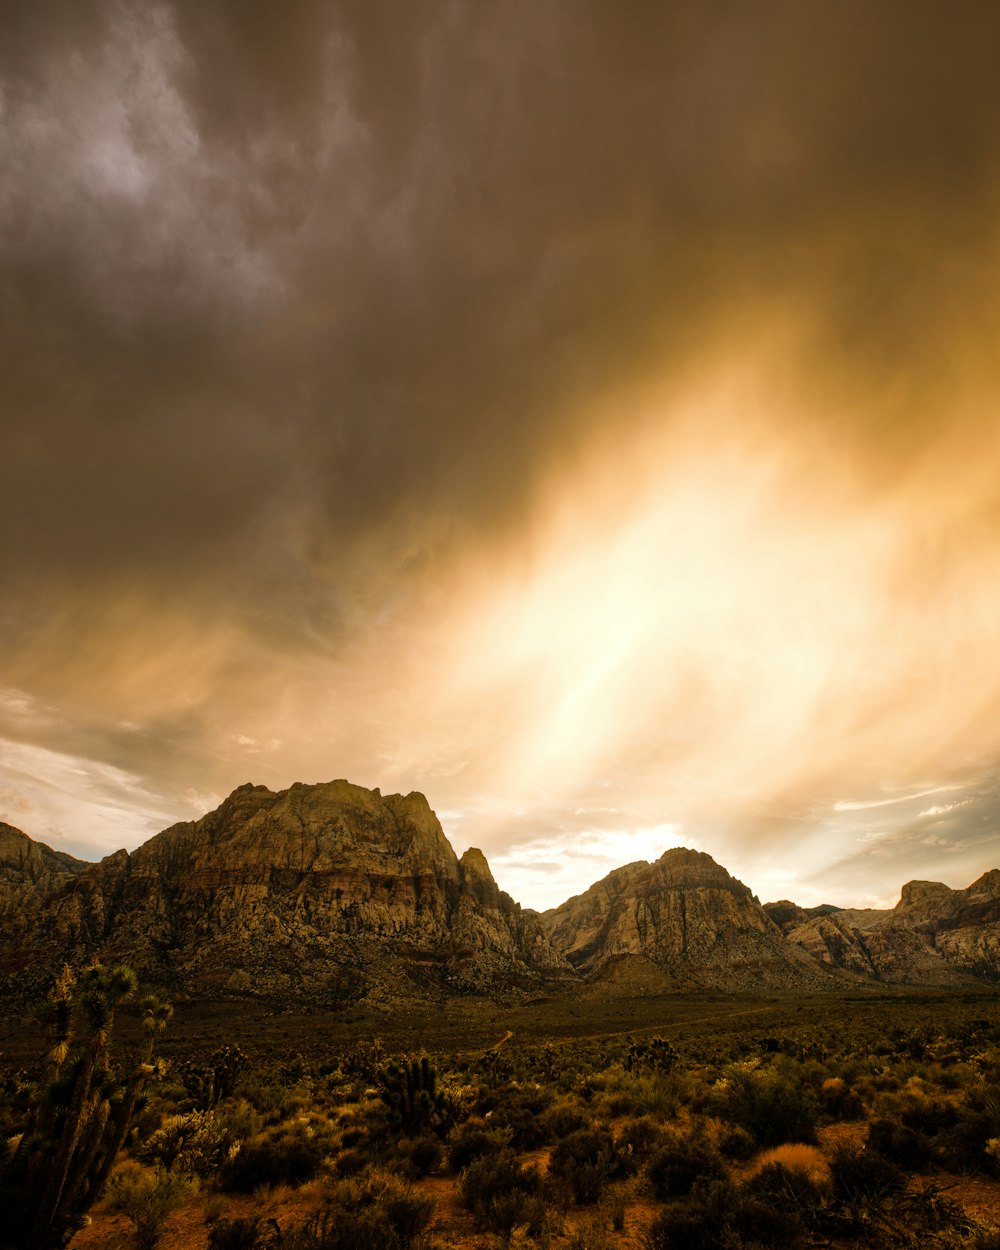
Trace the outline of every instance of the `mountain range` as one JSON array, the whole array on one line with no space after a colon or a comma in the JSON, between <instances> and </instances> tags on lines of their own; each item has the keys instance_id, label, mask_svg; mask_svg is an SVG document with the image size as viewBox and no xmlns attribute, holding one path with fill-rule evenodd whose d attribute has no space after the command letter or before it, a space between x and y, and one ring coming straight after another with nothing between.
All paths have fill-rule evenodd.
<instances>
[{"instance_id":1,"label":"mountain range","mask_svg":"<svg viewBox=\"0 0 1000 1250\"><path fill-rule=\"evenodd\" d=\"M126 960L149 982L194 998L245 996L320 1004L395 1007L410 999L474 994L502 1000L587 981L651 977L661 988L745 991L762 988L814 990L885 985L958 986L1000 982L1000 871L992 869L963 891L925 880L909 882L892 910L803 908L788 900L762 905L749 889L703 852L672 847L653 863L642 861L617 869L579 895L542 914L522 907L498 888L483 853L471 848L458 858L423 794L386 795L341 780L274 791L247 783L201 820L173 825L131 852L121 850L93 864L53 850L9 825L0 824L0 981L8 994L34 994L63 961Z\"/></svg>"}]
</instances>

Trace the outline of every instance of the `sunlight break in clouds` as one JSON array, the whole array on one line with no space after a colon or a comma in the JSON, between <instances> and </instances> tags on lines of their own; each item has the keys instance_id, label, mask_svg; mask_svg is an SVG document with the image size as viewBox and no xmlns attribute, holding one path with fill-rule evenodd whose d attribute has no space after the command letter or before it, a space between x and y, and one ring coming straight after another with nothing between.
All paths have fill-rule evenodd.
<instances>
[{"instance_id":1,"label":"sunlight break in clouds","mask_svg":"<svg viewBox=\"0 0 1000 1250\"><path fill-rule=\"evenodd\" d=\"M820 0L747 6L451 5L95 4L0 6L0 342L3 346L0 659L0 735L13 746L0 774L1 818L90 853L129 843L247 781L279 787L340 777L385 790L423 790L457 840L477 845L540 903L583 888L618 855L656 858L660 836L703 847L756 890L793 888L800 901L857 902L917 874L964 884L999 860L1000 675L995 660L1000 529L997 335L1000 167L999 13L989 4L913 15L911 4L837 5Z\"/></svg>"}]
</instances>

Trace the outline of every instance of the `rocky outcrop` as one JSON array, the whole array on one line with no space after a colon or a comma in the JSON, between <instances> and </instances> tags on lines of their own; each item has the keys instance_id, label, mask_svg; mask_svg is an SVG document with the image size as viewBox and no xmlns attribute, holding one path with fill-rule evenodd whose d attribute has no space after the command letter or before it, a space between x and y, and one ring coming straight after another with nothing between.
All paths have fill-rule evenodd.
<instances>
[{"instance_id":1,"label":"rocky outcrop","mask_svg":"<svg viewBox=\"0 0 1000 1250\"><path fill-rule=\"evenodd\" d=\"M788 938L831 967L853 970L886 982L919 985L951 985L1000 980L1000 871L990 870L965 890L954 890L939 882L911 881L903 887L899 903L892 910L842 910L824 917L808 917L787 928Z\"/></svg>"},{"instance_id":2,"label":"rocky outcrop","mask_svg":"<svg viewBox=\"0 0 1000 1250\"><path fill-rule=\"evenodd\" d=\"M86 863L33 840L13 826L0 822L0 924L8 926L14 923L19 916L35 912L46 897L88 867Z\"/></svg>"},{"instance_id":3,"label":"rocky outcrop","mask_svg":"<svg viewBox=\"0 0 1000 1250\"><path fill-rule=\"evenodd\" d=\"M582 894L541 916L554 945L579 972L594 974L626 956L642 957L670 973L680 983L732 989L816 985L828 982L820 965L787 941L747 886L733 878L707 854L676 847L652 863L641 861L616 870Z\"/></svg>"},{"instance_id":4,"label":"rocky outcrop","mask_svg":"<svg viewBox=\"0 0 1000 1250\"><path fill-rule=\"evenodd\" d=\"M421 794L390 795L337 781L276 791L245 784L203 819L168 828L131 853L122 850L93 865L55 851L0 822L0 983L30 996L62 961L124 960L175 996L247 995L328 1005L365 1003L398 1007L413 999L479 992L496 999L587 978L589 994L614 981L617 991L656 993L679 988L735 990L823 988L878 983L948 986L1000 981L1000 870L989 871L964 891L927 881L910 881L891 911L800 907L787 900L762 907L751 891L706 854L675 847L653 862L630 863L543 916L521 907L499 888L481 851L471 848L458 858Z\"/></svg>"},{"instance_id":5,"label":"rocky outcrop","mask_svg":"<svg viewBox=\"0 0 1000 1250\"><path fill-rule=\"evenodd\" d=\"M815 918L831 915L843 910L837 906L825 904L810 908L804 908L789 900L780 900L776 902L763 904L764 911L777 926L786 934L793 928Z\"/></svg>"},{"instance_id":6,"label":"rocky outcrop","mask_svg":"<svg viewBox=\"0 0 1000 1250\"><path fill-rule=\"evenodd\" d=\"M480 851L468 851L460 862L423 795L386 795L339 781L314 786L296 785L277 794L262 786L244 785L201 821L173 826L131 853L120 851L88 869L53 895L5 952L8 969L19 951L31 950L33 959L128 959L146 978L195 995L236 993L323 1001L395 1001L401 994L486 991L498 996L571 971L550 943L538 919L499 890Z\"/></svg>"}]
</instances>

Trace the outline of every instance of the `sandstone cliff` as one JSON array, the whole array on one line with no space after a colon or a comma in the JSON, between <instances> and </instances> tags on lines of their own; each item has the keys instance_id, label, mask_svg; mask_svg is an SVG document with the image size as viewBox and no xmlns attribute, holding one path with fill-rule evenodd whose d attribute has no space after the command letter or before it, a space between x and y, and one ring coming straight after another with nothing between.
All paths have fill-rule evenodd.
<instances>
[{"instance_id":1,"label":"sandstone cliff","mask_svg":"<svg viewBox=\"0 0 1000 1250\"><path fill-rule=\"evenodd\" d=\"M1000 980L1000 871L991 870L966 889L954 890L939 882L913 881L903 887L899 903L892 910L841 910L831 915L803 919L786 928L789 939L829 966L860 972L888 983L944 985Z\"/></svg>"},{"instance_id":2,"label":"sandstone cliff","mask_svg":"<svg viewBox=\"0 0 1000 1250\"><path fill-rule=\"evenodd\" d=\"M63 961L127 959L150 982L192 996L252 995L333 1005L363 1002L398 1006L415 997L481 993L497 998L586 976L594 992L608 980L653 992L674 989L830 988L876 982L946 986L1000 980L1000 871L991 871L963 891L923 880L907 883L894 910L802 908L786 900L762 907L749 889L704 853L676 848L651 863L630 863L543 916L521 907L499 888L481 851L471 848L459 860L422 794L388 795L337 781L281 791L246 784L200 821L174 825L129 854L123 850L89 865L35 842L9 825L0 824L0 981L29 994Z\"/></svg>"},{"instance_id":3,"label":"sandstone cliff","mask_svg":"<svg viewBox=\"0 0 1000 1250\"><path fill-rule=\"evenodd\" d=\"M733 878L707 854L676 847L651 864L643 860L618 869L580 895L541 916L556 947L580 973L596 973L624 957L642 957L672 974L677 983L736 989L813 985L828 983L821 966L787 941L747 887Z\"/></svg>"},{"instance_id":4,"label":"sandstone cliff","mask_svg":"<svg viewBox=\"0 0 1000 1250\"><path fill-rule=\"evenodd\" d=\"M39 912L27 918L5 953L8 970L17 969L19 949L45 961L125 958L149 979L192 994L247 993L322 1001L389 1001L401 994L485 991L496 995L571 971L552 947L536 914L522 909L498 888L481 853L469 850L460 862L423 795L387 795L339 781L275 793L262 786L244 785L204 819L171 827L131 853L119 851L62 886Z\"/></svg>"},{"instance_id":5,"label":"sandstone cliff","mask_svg":"<svg viewBox=\"0 0 1000 1250\"><path fill-rule=\"evenodd\" d=\"M34 912L46 897L88 867L86 863L31 839L13 826L0 822L0 924L10 925L19 914Z\"/></svg>"}]
</instances>

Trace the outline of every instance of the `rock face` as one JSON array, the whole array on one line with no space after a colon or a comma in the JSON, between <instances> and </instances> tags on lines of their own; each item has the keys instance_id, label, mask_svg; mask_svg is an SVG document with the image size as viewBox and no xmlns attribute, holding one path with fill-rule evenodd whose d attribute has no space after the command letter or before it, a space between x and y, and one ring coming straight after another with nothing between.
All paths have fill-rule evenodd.
<instances>
[{"instance_id":1,"label":"rock face","mask_svg":"<svg viewBox=\"0 0 1000 1250\"><path fill-rule=\"evenodd\" d=\"M954 890L939 882L913 881L903 887L899 903L891 910L840 910L831 915L793 919L786 929L788 938L826 964L892 983L928 985L964 984L983 979L994 982L1000 980L1000 871L990 870L965 890Z\"/></svg>"},{"instance_id":2,"label":"rock face","mask_svg":"<svg viewBox=\"0 0 1000 1250\"><path fill-rule=\"evenodd\" d=\"M642 861L623 867L542 917L556 949L581 973L596 973L624 957L642 957L671 973L681 983L733 989L751 989L756 986L787 987L828 983L821 966L787 941L750 891L706 854L679 848L669 850L654 863Z\"/></svg>"},{"instance_id":3,"label":"rock face","mask_svg":"<svg viewBox=\"0 0 1000 1250\"><path fill-rule=\"evenodd\" d=\"M72 879L90 865L65 853L55 851L46 845L34 841L13 826L0 822L0 925L9 926L19 915L36 910L47 896Z\"/></svg>"},{"instance_id":4,"label":"rock face","mask_svg":"<svg viewBox=\"0 0 1000 1250\"><path fill-rule=\"evenodd\" d=\"M262 786L244 785L202 820L174 825L131 853L122 850L93 865L52 850L0 822L0 986L30 996L63 961L122 960L176 996L250 995L333 1006L360 1003L398 1007L415 999L477 992L499 999L530 990L589 979L589 994L608 982L641 994L688 987L748 991L770 988L816 989L882 983L948 986L1000 981L1000 871L990 871L963 891L925 880L907 883L896 907L887 911L800 907L787 900L762 907L752 892L705 853L676 848L654 861L628 864L543 916L521 907L499 888L481 851L469 848L459 860L422 794L386 795L337 781L274 792Z\"/></svg>"},{"instance_id":5,"label":"rock face","mask_svg":"<svg viewBox=\"0 0 1000 1250\"><path fill-rule=\"evenodd\" d=\"M571 971L551 945L536 913L523 910L497 887L482 852L469 850L460 862L423 795L387 795L339 781L275 793L264 787L244 785L204 819L171 827L130 854L120 850L61 886L40 911L26 918L4 962L16 971L17 951L31 951L33 960L126 959L147 978L191 994L240 993L323 1001L390 1001L401 993L485 990L495 995Z\"/></svg>"}]
</instances>

